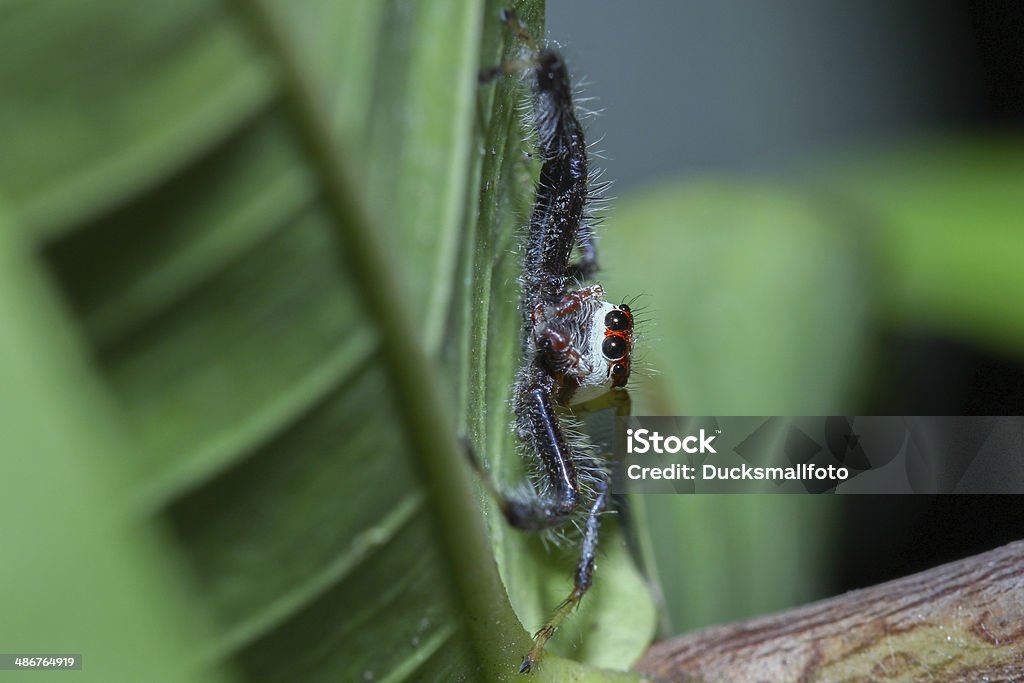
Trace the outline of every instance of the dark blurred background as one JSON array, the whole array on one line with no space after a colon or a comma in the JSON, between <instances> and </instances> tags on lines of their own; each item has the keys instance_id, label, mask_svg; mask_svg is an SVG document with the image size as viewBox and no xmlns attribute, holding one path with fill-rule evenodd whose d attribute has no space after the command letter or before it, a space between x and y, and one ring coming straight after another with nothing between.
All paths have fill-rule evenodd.
<instances>
[{"instance_id":1,"label":"dark blurred background","mask_svg":"<svg viewBox=\"0 0 1024 683\"><path fill-rule=\"evenodd\" d=\"M641 2L548 0L547 33L561 45L575 75L601 115L589 120L590 139L601 139L602 163L618 197L668 176L794 177L821 162L899 140L967 133L1019 133L1024 123L1024 4L1011 2L776 0L772 2ZM832 590L836 592L894 578L1024 537L1020 498L1011 496L849 496L842 499ZM932 415L995 415L1024 413L1024 363L1021 358L937 334L880 329L876 341L881 378L849 409L859 414Z\"/></svg>"},{"instance_id":2,"label":"dark blurred background","mask_svg":"<svg viewBox=\"0 0 1024 683\"><path fill-rule=\"evenodd\" d=\"M820 156L922 132L1017 126L1024 122L1024 8L1014 2L886 1L801 0L694 2L651 1L628 4L605 0L581 3L551 0L547 4L548 32L563 48L577 79L593 84L584 94L598 97L595 107L608 107L590 126L593 137L606 134L607 168L620 193L658 176L699 171L777 173Z\"/></svg>"}]
</instances>

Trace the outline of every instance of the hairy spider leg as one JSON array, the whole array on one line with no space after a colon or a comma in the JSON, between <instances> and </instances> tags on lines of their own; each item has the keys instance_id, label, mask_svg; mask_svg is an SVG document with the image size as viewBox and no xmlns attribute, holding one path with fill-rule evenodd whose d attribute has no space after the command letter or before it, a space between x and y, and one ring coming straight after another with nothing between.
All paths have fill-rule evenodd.
<instances>
[{"instance_id":1,"label":"hairy spider leg","mask_svg":"<svg viewBox=\"0 0 1024 683\"><path fill-rule=\"evenodd\" d=\"M607 483L600 478L595 485L597 494L588 511L585 522L581 550L574 577L574 587L569 596L561 603L543 626L535 633L531 647L520 666L519 673L530 673L539 660L547 643L555 633L567 614L578 605L592 584L600 525L600 517L607 505ZM565 522L575 506L575 500L568 509L554 500L548 502L536 501L528 504L505 497L484 470L471 444L464 439L465 450L472 464L491 495L495 498L509 523L521 529L541 529L559 525Z\"/></svg>"},{"instance_id":2,"label":"hairy spider leg","mask_svg":"<svg viewBox=\"0 0 1024 683\"><path fill-rule=\"evenodd\" d=\"M571 518L575 509L579 490L576 470L571 457L567 457L569 448L553 415L547 389L533 387L526 390L539 409L533 415L535 433L543 433L548 447L538 449L544 464L545 471L552 488L548 495L531 501L523 501L512 498L503 493L484 470L470 443L465 441L467 454L489 493L496 501L510 525L523 530L539 530L559 526ZM589 508L585 519L581 549L574 577L573 589L568 597L562 601L542 627L535 633L531 647L520 666L519 673L530 673L540 658L547 643L557 630L564 618L578 605L592 584L599 537L600 517L607 507L608 484L602 477L595 482L596 495ZM625 389L616 389L603 396L573 407L573 411L592 412L612 407L618 415L629 415L630 397Z\"/></svg>"},{"instance_id":3,"label":"hairy spider leg","mask_svg":"<svg viewBox=\"0 0 1024 683\"><path fill-rule=\"evenodd\" d=\"M516 385L516 424L520 437L536 455L541 464L547 486L544 494L527 500L522 500L501 490L481 464L474 449L466 442L467 455L491 496L496 500L502 513L510 525L521 530L536 531L558 527L574 517L579 499L579 479L572 448L565 439L551 401L554 388L547 385L555 381L545 369L536 362L523 371Z\"/></svg>"},{"instance_id":4,"label":"hairy spider leg","mask_svg":"<svg viewBox=\"0 0 1024 683\"><path fill-rule=\"evenodd\" d=\"M519 673L529 673L538 661L548 640L552 637L567 614L578 605L592 584L601 514L607 505L608 485L604 480L598 480L596 486L597 494L588 511L584 528L581 552L574 578L574 587L571 593L556 609L552 615L534 636L532 647L521 664Z\"/></svg>"},{"instance_id":5,"label":"hairy spider leg","mask_svg":"<svg viewBox=\"0 0 1024 683\"><path fill-rule=\"evenodd\" d=\"M571 519L575 512L576 500L575 480L572 487L564 489L561 494L556 493L552 495L527 502L505 494L483 466L472 443L463 437L463 446L472 466L489 494L498 504L500 510L508 523L515 528L528 531L537 531L557 527ZM565 479L575 479L575 472L570 460L562 460L574 470Z\"/></svg>"},{"instance_id":6,"label":"hairy spider leg","mask_svg":"<svg viewBox=\"0 0 1024 683\"><path fill-rule=\"evenodd\" d=\"M574 586L572 592L556 609L549 619L535 634L532 647L524 659L519 669L519 673L529 673L539 659L547 642L554 634L567 614L577 607L592 583L600 524L600 516L608 505L607 481L599 478L596 484L597 495L588 511L585 523L581 551L574 577ZM617 416L629 416L631 412L631 399L628 391L621 388L612 390L603 395L589 401L574 405L570 409L575 415L580 416L612 408Z\"/></svg>"},{"instance_id":7,"label":"hairy spider leg","mask_svg":"<svg viewBox=\"0 0 1024 683\"><path fill-rule=\"evenodd\" d=\"M495 499L509 524L522 530L539 530L559 526L571 518L575 509L578 492L577 474L571 457L566 457L569 448L553 415L547 390L534 386L526 391L539 409L534 416L536 433L544 433L549 446L539 450L552 490L548 496L529 501L516 500L503 493L484 469L470 443L465 441L467 455L491 496ZM592 584L600 525L600 516L607 507L607 481L599 478L595 483L596 496L590 506L585 520L581 550L574 577L573 589L534 636L532 646L520 665L519 673L530 673L539 660L547 643L565 618L580 602ZM606 394L570 408L577 415L612 408L619 417L630 415L631 400L627 389L614 389Z\"/></svg>"}]
</instances>

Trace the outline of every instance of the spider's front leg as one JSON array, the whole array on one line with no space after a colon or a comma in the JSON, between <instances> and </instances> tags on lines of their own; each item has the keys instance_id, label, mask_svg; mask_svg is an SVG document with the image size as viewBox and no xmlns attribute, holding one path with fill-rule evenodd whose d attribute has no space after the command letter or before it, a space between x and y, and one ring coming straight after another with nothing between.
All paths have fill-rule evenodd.
<instances>
[{"instance_id":1,"label":"spider's front leg","mask_svg":"<svg viewBox=\"0 0 1024 683\"><path fill-rule=\"evenodd\" d=\"M532 386L524 389L525 400L517 399L517 420L521 430L530 432L521 435L526 443L532 444L543 468L549 491L548 495L528 501L503 498L502 509L511 525L523 529L541 529L559 526L573 517L580 499L576 456L562 434L556 413L552 410L550 388ZM554 634L564 619L579 603L592 584L601 514L607 505L607 482L599 477L594 485L595 495L588 507L583 528L582 546L574 577L574 584L571 592L534 636L533 644L521 664L519 673L529 673L537 663L548 641Z\"/></svg>"},{"instance_id":2,"label":"spider's front leg","mask_svg":"<svg viewBox=\"0 0 1024 683\"><path fill-rule=\"evenodd\" d=\"M580 457L564 437L555 408L554 398L558 384L544 366L535 362L520 373L514 397L517 429L524 444L539 460L546 484L544 494L533 497L518 497L504 493L493 482L477 460L471 448L467 449L475 467L510 525L523 530L543 530L561 526L575 517L582 502L577 463ZM594 496L589 502L583 527L582 547L574 578L573 590L535 635L532 646L521 664L520 673L529 673L538 661L548 640L552 637L567 614L577 605L591 586L600 524L600 516L607 504L607 482L599 477L593 486Z\"/></svg>"},{"instance_id":3,"label":"spider's front leg","mask_svg":"<svg viewBox=\"0 0 1024 683\"><path fill-rule=\"evenodd\" d=\"M577 459L561 428L553 401L557 384L547 371L536 360L518 377L514 398L517 431L524 445L539 460L546 484L544 495L524 500L503 496L499 498L503 513L512 526L526 530L541 530L556 527L568 521L575 513L579 495Z\"/></svg>"},{"instance_id":4,"label":"spider's front leg","mask_svg":"<svg viewBox=\"0 0 1024 683\"><path fill-rule=\"evenodd\" d=\"M558 606L553 614L535 635L531 649L525 657L519 669L519 673L529 673L539 659L547 642L554 634L564 617L578 605L592 584L600 523L600 516L607 506L608 486L604 479L598 479L595 486L596 495L587 513L583 533L581 552L574 577L574 587L569 596Z\"/></svg>"}]
</instances>

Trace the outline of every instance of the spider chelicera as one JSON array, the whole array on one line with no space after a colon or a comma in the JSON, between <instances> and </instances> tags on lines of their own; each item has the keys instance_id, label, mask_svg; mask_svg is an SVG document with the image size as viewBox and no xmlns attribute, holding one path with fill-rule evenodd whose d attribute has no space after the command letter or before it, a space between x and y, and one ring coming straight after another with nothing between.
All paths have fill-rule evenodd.
<instances>
[{"instance_id":1,"label":"spider chelicera","mask_svg":"<svg viewBox=\"0 0 1024 683\"><path fill-rule=\"evenodd\" d=\"M542 166L523 254L520 309L523 315L523 358L513 389L515 428L524 455L536 463L541 484L540 491L528 496L508 494L492 483L474 457L474 462L509 524L523 530L546 530L576 522L583 534L573 590L536 634L519 670L529 673L562 620L580 601L592 584L601 514L607 506L609 473L605 461L593 454L593 447L567 439L561 420L567 410L592 410L600 406L614 407L618 414L629 414L629 396L625 389L630 373L634 338L633 313L628 305L609 303L600 284L581 285L597 271L597 258L588 203L592 196L587 147L572 98L572 88L564 58L554 49L538 46L512 12L505 10L501 18L530 49L528 58L481 71L481 83L528 69L533 79L532 121ZM579 260L572 262L573 251L579 251Z\"/></svg>"}]
</instances>

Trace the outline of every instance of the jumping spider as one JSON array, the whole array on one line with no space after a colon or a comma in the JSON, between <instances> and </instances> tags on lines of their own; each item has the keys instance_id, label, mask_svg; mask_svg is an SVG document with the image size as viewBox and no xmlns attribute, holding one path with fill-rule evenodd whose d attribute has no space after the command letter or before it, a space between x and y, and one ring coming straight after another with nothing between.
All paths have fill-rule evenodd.
<instances>
[{"instance_id":1,"label":"jumping spider","mask_svg":"<svg viewBox=\"0 0 1024 683\"><path fill-rule=\"evenodd\" d=\"M594 456L589 446L567 440L561 420L565 410L595 409L598 404L615 407L620 415L629 413L629 397L624 387L629 379L633 346L633 315L629 305L608 303L601 285L579 286L598 270L588 205L591 194L587 147L573 102L571 85L564 58L554 49L538 46L512 12L505 10L501 18L530 49L529 58L481 71L481 83L528 69L533 76L533 122L542 166L524 250L520 308L523 315L523 357L513 390L515 427L523 452L537 463L543 491L528 497L507 494L492 483L473 459L511 526L525 530L555 529L573 521L581 527L582 541L573 590L534 637L533 645L520 666L520 673L529 673L564 617L580 602L592 582L601 514L607 506L609 473L605 461ZM571 263L573 251L579 249L580 260Z\"/></svg>"}]
</instances>

